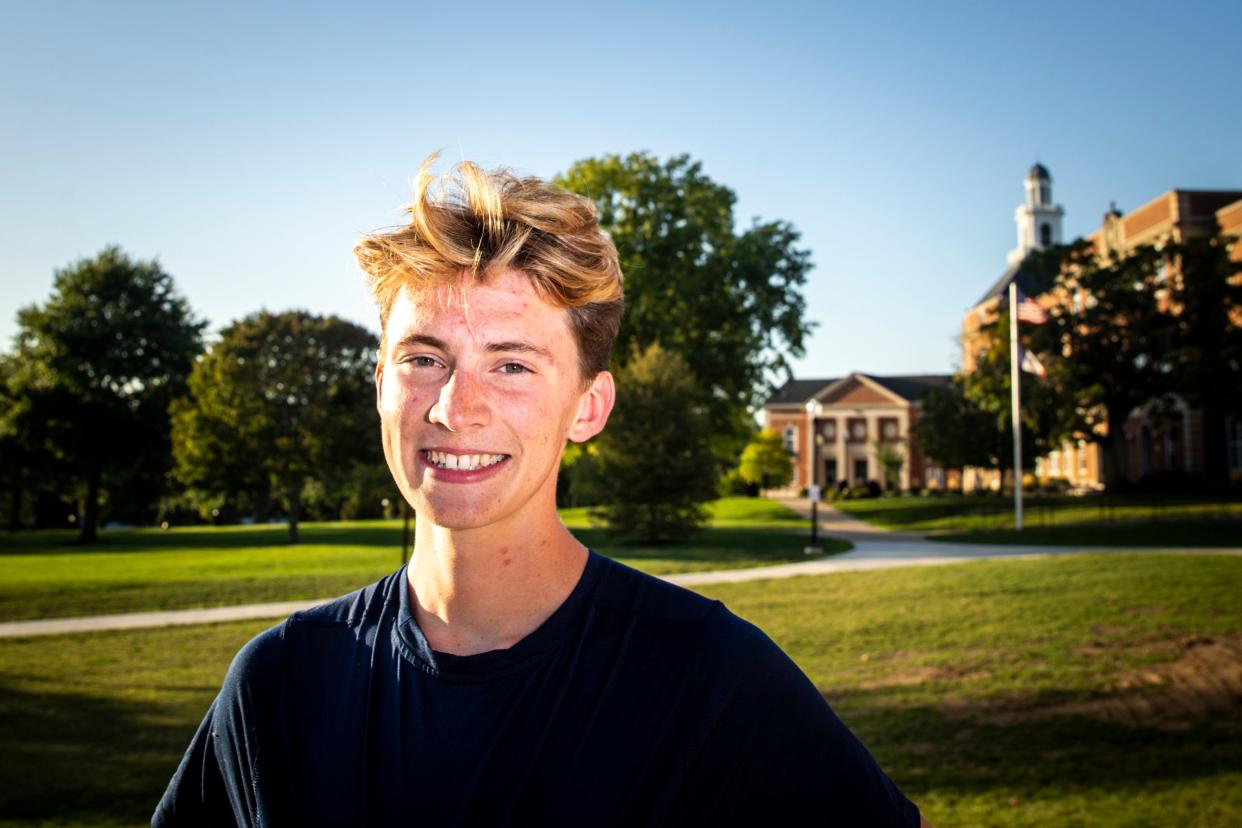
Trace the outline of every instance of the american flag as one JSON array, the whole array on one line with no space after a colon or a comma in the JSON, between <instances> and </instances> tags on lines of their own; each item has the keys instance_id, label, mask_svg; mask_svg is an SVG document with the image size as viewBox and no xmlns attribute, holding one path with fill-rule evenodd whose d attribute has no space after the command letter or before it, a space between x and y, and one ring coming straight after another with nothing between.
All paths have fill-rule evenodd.
<instances>
[{"instance_id":1,"label":"american flag","mask_svg":"<svg viewBox=\"0 0 1242 828\"><path fill-rule=\"evenodd\" d=\"M1036 325L1045 324L1048 320L1048 316L1046 311L1040 305L1030 298L1025 296L1019 290L1018 294L1019 298L1017 309L1017 320Z\"/></svg>"}]
</instances>

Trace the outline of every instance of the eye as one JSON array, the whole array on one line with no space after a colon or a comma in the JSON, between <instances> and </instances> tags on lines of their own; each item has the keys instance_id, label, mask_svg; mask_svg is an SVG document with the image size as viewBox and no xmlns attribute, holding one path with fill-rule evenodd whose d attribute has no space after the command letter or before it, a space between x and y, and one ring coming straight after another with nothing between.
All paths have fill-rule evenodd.
<instances>
[{"instance_id":1,"label":"eye","mask_svg":"<svg viewBox=\"0 0 1242 828\"><path fill-rule=\"evenodd\" d=\"M506 363L500 366L499 371L504 374L512 374L514 375L529 372L529 369L520 363L510 363Z\"/></svg>"},{"instance_id":2,"label":"eye","mask_svg":"<svg viewBox=\"0 0 1242 828\"><path fill-rule=\"evenodd\" d=\"M434 358L427 356L416 356L408 359L407 362L417 367L438 367L439 363Z\"/></svg>"}]
</instances>

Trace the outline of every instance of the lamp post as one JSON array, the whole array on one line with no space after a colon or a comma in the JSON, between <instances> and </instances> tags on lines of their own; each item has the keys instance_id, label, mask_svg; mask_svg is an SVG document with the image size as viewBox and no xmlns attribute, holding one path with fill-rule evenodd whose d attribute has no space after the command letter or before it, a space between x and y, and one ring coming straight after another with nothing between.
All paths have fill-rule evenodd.
<instances>
[{"instance_id":1,"label":"lamp post","mask_svg":"<svg viewBox=\"0 0 1242 828\"><path fill-rule=\"evenodd\" d=\"M819 449L823 442L823 438L816 425L818 419L822 413L822 404L817 400L812 399L805 404L808 416L808 426L810 465L807 489L811 504L811 532L809 545L804 548L804 553L808 555L818 554L822 551L818 544L818 522L817 507L820 494L820 488L816 481L819 459Z\"/></svg>"}]
</instances>

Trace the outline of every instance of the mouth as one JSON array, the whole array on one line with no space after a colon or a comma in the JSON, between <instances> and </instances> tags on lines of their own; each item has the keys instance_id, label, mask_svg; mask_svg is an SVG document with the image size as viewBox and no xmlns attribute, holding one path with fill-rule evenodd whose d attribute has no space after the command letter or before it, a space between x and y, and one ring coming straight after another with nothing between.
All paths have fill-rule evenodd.
<instances>
[{"instance_id":1,"label":"mouth","mask_svg":"<svg viewBox=\"0 0 1242 828\"><path fill-rule=\"evenodd\" d=\"M431 449L423 449L420 453L425 463L432 468L450 471L478 471L488 469L496 466L508 459L510 455L495 453L452 453L444 451Z\"/></svg>"}]
</instances>

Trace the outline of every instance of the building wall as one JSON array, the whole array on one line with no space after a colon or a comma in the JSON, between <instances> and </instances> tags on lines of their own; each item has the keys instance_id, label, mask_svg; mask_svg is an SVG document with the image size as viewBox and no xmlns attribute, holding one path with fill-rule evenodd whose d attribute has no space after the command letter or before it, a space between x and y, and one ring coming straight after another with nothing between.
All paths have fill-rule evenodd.
<instances>
[{"instance_id":1,"label":"building wall","mask_svg":"<svg viewBox=\"0 0 1242 828\"><path fill-rule=\"evenodd\" d=\"M901 489L924 486L928 467L911 430L919 415L919 406L859 379L850 378L833 391L820 397L821 413L812 423L803 404L764 407L763 424L784 434L786 429L793 429L795 450L793 490L800 490L812 483L827 487L827 461L836 460L836 481L845 480L849 486L865 485L870 480L883 481L883 472L876 455L876 441L896 444L904 459L899 479ZM861 425L863 432L859 438L852 434L850 427L854 422ZM866 462L866 474L856 474L856 464L860 461ZM823 438L818 448L814 442L815 434ZM885 425L895 428L892 434L885 434Z\"/></svg>"},{"instance_id":2,"label":"building wall","mask_svg":"<svg viewBox=\"0 0 1242 828\"><path fill-rule=\"evenodd\" d=\"M1127 214L1109 211L1099 229L1086 238L1101 257L1107 259L1126 254L1142 245L1207 237L1218 233L1242 237L1242 191L1192 191L1170 190ZM1103 453L1097 444L1071 440L1036 465L1037 476L1068 479L1077 489L1103 488ZM994 297L967 311L962 324L962 371L967 374L977 368L976 356L986 345L986 335L980 328L996 319L1000 300ZM1186 471L1195 471L1203 468L1201 417L1192 411L1193 415L1183 434ZM985 470L968 470L963 479L964 488L999 486L999 479ZM1072 297L1047 294L1037 298L1044 306L1071 301ZM1242 261L1242 241L1231 246L1230 255L1234 261ZM1127 446L1131 457L1138 456L1142 446Z\"/></svg>"}]
</instances>

